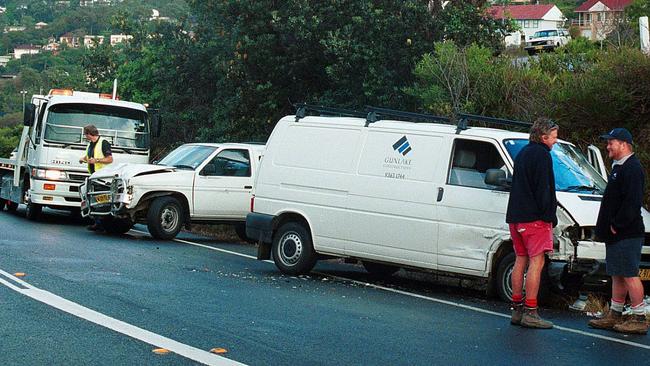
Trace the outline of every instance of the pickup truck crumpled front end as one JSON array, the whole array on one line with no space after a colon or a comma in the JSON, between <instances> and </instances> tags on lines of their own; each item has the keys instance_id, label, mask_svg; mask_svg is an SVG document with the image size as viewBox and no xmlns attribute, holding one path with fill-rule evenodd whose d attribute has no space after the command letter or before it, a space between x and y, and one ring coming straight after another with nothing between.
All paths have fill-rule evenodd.
<instances>
[{"instance_id":1,"label":"pickup truck crumpled front end","mask_svg":"<svg viewBox=\"0 0 650 366\"><path fill-rule=\"evenodd\" d=\"M110 178L88 178L81 191L82 197L82 216L117 216L132 202L132 188L127 188L128 180L118 177Z\"/></svg>"}]
</instances>

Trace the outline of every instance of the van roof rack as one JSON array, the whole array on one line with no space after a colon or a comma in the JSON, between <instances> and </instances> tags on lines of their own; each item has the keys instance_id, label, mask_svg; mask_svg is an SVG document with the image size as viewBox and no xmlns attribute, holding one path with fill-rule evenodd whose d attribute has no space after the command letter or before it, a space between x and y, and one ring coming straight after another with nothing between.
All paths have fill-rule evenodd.
<instances>
[{"instance_id":1,"label":"van roof rack","mask_svg":"<svg viewBox=\"0 0 650 366\"><path fill-rule=\"evenodd\" d=\"M315 105L312 105L304 103L301 103L293 105L296 107L295 120L297 122L301 119L307 116L307 112L317 112L321 115L332 116L343 116L363 118L367 118L367 113L354 110Z\"/></svg>"},{"instance_id":2,"label":"van roof rack","mask_svg":"<svg viewBox=\"0 0 650 366\"><path fill-rule=\"evenodd\" d=\"M525 128L529 128L533 125L531 123L513 120L491 117L463 113L458 114L457 134L464 130L468 130L468 121L475 121L493 124L500 125L518 127Z\"/></svg>"},{"instance_id":3,"label":"van roof rack","mask_svg":"<svg viewBox=\"0 0 650 366\"><path fill-rule=\"evenodd\" d=\"M383 119L382 117L397 117L401 119L406 119L413 122L430 122L449 123L450 119L446 117L428 114L402 111L384 108L369 106L365 107L368 112L366 119L366 128L371 123L373 123Z\"/></svg>"}]
</instances>

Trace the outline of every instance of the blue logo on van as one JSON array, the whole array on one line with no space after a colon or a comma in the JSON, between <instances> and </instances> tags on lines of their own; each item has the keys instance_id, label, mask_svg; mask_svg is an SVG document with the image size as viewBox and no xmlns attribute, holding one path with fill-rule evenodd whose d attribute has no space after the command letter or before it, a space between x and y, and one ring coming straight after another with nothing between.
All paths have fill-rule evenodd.
<instances>
[{"instance_id":1,"label":"blue logo on van","mask_svg":"<svg viewBox=\"0 0 650 366\"><path fill-rule=\"evenodd\" d=\"M402 138L398 140L394 145L393 143L393 149L405 156L412 150L409 141L408 141L406 136L403 136Z\"/></svg>"}]
</instances>

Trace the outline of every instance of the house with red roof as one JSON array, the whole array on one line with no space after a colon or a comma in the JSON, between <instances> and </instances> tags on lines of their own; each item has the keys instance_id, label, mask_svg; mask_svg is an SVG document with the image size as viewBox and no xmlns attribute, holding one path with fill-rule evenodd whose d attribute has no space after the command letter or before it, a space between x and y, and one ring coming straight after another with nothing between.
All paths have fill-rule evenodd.
<instances>
[{"instance_id":1,"label":"house with red roof","mask_svg":"<svg viewBox=\"0 0 650 366\"><path fill-rule=\"evenodd\" d=\"M578 19L574 19L572 24L579 27L582 35L592 40L600 40L605 39L608 34L615 29L619 22L624 19L624 11L627 6L632 4L633 0L587 0L576 8L575 12L578 16Z\"/></svg>"},{"instance_id":2,"label":"house with red roof","mask_svg":"<svg viewBox=\"0 0 650 366\"><path fill-rule=\"evenodd\" d=\"M566 21L566 18L557 6L553 4L539 4L537 5L496 5L488 8L488 13L496 19L512 19L519 25L524 38L522 41L527 41L536 31L563 28Z\"/></svg>"}]
</instances>

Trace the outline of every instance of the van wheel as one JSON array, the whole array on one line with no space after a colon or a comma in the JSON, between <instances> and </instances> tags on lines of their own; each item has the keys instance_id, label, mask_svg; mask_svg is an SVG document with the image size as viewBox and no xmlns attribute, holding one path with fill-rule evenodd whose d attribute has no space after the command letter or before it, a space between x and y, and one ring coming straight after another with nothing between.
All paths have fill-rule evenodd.
<instances>
[{"instance_id":1,"label":"van wheel","mask_svg":"<svg viewBox=\"0 0 650 366\"><path fill-rule=\"evenodd\" d=\"M512 302L512 274L516 257L515 253L511 252L502 258L499 263L496 280L496 289L499 296L504 302ZM548 267L546 264L542 270L538 295L538 301L543 302L549 295L549 286ZM524 296L525 294L525 289L526 273L524 273Z\"/></svg>"},{"instance_id":2,"label":"van wheel","mask_svg":"<svg viewBox=\"0 0 650 366\"><path fill-rule=\"evenodd\" d=\"M317 261L317 257L314 251L310 235L303 225L295 222L290 222L282 225L276 233L274 237L272 249L273 259L276 265L282 273L293 275L309 273Z\"/></svg>"},{"instance_id":3,"label":"van wheel","mask_svg":"<svg viewBox=\"0 0 650 366\"><path fill-rule=\"evenodd\" d=\"M129 231L134 225L133 221L128 218L112 218L108 219L102 219L102 225L107 232L111 234L123 234Z\"/></svg>"},{"instance_id":4,"label":"van wheel","mask_svg":"<svg viewBox=\"0 0 650 366\"><path fill-rule=\"evenodd\" d=\"M183 223L183 211L181 206L177 199L169 196L156 198L148 209L147 216L147 223L150 234L157 239L167 240L172 239L177 235L181 228Z\"/></svg>"},{"instance_id":5,"label":"van wheel","mask_svg":"<svg viewBox=\"0 0 650 366\"><path fill-rule=\"evenodd\" d=\"M399 267L394 266L385 264L367 261L362 261L362 264L366 270L368 272L373 275L383 277L387 277L392 275L398 271Z\"/></svg>"},{"instance_id":6,"label":"van wheel","mask_svg":"<svg viewBox=\"0 0 650 366\"><path fill-rule=\"evenodd\" d=\"M37 220L40 215L42 211L42 206L39 204L34 203L30 201L27 201L26 204L25 215L27 219L32 220Z\"/></svg>"},{"instance_id":7,"label":"van wheel","mask_svg":"<svg viewBox=\"0 0 650 366\"><path fill-rule=\"evenodd\" d=\"M16 211L18 207L18 203L11 201L9 201L6 203L7 211L11 212L15 212Z\"/></svg>"}]
</instances>

